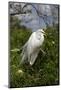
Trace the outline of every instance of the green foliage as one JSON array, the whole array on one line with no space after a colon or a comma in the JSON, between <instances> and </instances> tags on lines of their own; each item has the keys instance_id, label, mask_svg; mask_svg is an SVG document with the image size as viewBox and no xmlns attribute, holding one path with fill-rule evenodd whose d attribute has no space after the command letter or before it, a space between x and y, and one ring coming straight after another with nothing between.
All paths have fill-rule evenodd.
<instances>
[{"instance_id":1,"label":"green foliage","mask_svg":"<svg viewBox=\"0 0 61 90\"><path fill-rule=\"evenodd\" d=\"M11 32L10 35L10 43L11 49L15 48L19 48L23 45L25 44L25 43L28 39L31 33L31 31L27 29L28 30L24 29L25 30L21 29L17 29L9 31Z\"/></svg>"},{"instance_id":2,"label":"green foliage","mask_svg":"<svg viewBox=\"0 0 61 90\"><path fill-rule=\"evenodd\" d=\"M58 77L59 71L59 50L58 52L59 44L59 40L58 33L59 31L57 26L53 27L48 27L46 31L46 35L47 34L45 38L45 40L43 44L42 49L46 52L45 56L40 50L40 52L36 60L35 64L31 67L30 68L29 64L26 64L20 65L20 59L21 61L20 55L21 51L20 53L16 52L10 52L10 57L9 62L10 66L9 68L10 70L9 75L9 79L10 87L20 87L33 86L48 85L55 85L59 84L59 75ZM23 28L19 29L18 28L13 30L11 28L10 33L10 49L19 48L21 48L23 46L30 36L32 32L29 29L21 27Z\"/></svg>"}]
</instances>

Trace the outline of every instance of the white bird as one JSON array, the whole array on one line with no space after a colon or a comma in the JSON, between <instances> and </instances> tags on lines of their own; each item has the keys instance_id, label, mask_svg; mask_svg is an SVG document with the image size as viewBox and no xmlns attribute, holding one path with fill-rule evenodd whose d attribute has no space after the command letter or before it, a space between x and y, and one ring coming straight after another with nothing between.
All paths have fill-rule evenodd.
<instances>
[{"instance_id":1,"label":"white bird","mask_svg":"<svg viewBox=\"0 0 61 90\"><path fill-rule=\"evenodd\" d=\"M40 46L42 45L44 41L44 37L45 33L43 30L44 29L38 29L37 31L32 33L29 39L25 44L23 47L22 53L21 54L22 58L21 63L26 62L28 59L28 63L29 62L31 66L33 65L37 57L40 50ZM43 53L45 52L41 49Z\"/></svg>"}]
</instances>

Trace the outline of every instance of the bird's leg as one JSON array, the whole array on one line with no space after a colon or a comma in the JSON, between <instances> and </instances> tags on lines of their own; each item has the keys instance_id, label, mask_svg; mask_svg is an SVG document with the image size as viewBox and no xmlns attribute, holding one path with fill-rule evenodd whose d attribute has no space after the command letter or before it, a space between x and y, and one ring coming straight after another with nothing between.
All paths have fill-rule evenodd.
<instances>
[{"instance_id":1,"label":"bird's leg","mask_svg":"<svg viewBox=\"0 0 61 90\"><path fill-rule=\"evenodd\" d=\"M42 54L46 54L41 48L39 49L44 53Z\"/></svg>"}]
</instances>

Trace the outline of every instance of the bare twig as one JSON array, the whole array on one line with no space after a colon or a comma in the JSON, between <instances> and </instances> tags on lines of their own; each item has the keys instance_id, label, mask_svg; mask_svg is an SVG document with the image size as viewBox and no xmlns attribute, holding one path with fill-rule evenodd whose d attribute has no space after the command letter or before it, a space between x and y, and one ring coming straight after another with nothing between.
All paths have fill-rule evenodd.
<instances>
[{"instance_id":1,"label":"bare twig","mask_svg":"<svg viewBox=\"0 0 61 90\"><path fill-rule=\"evenodd\" d=\"M40 47L40 49L44 55L45 53L46 55L45 51L43 51Z\"/></svg>"}]
</instances>

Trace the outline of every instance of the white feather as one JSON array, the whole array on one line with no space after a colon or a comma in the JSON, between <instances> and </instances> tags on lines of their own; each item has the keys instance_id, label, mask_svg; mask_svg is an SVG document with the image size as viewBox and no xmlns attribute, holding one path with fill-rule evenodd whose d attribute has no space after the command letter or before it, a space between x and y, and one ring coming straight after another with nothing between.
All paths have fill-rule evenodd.
<instances>
[{"instance_id":1,"label":"white feather","mask_svg":"<svg viewBox=\"0 0 61 90\"><path fill-rule=\"evenodd\" d=\"M43 44L44 40L44 31L41 29L37 30L37 31L32 33L29 39L23 47L22 53L21 54L22 58L21 62L27 61L28 59L28 63L29 61L30 65L33 65L37 57L40 50L40 46Z\"/></svg>"}]
</instances>

